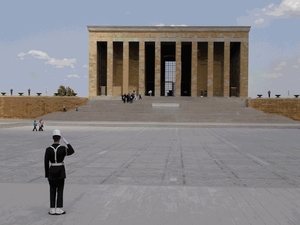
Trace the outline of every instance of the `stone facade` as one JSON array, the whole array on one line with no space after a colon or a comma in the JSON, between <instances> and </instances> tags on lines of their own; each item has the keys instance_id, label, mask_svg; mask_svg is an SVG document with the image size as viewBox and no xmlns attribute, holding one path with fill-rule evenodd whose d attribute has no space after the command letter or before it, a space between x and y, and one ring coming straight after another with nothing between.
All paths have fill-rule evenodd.
<instances>
[{"instance_id":1,"label":"stone facade","mask_svg":"<svg viewBox=\"0 0 300 225\"><path fill-rule=\"evenodd\" d=\"M145 95L151 90L154 96L165 96L169 88L173 96L190 96L194 97L204 95L210 97L219 96L230 97L228 96L248 97L248 44L250 27L243 26L205 27L145 27L88 26L89 36L89 96L93 97L102 95L111 96L117 96L134 91L138 94ZM168 80L169 72L166 62L175 62L173 80Z\"/></svg>"},{"instance_id":2,"label":"stone facade","mask_svg":"<svg viewBox=\"0 0 300 225\"><path fill-rule=\"evenodd\" d=\"M81 106L87 104L89 98L69 97L61 97L59 96L51 97L15 96L5 96L0 98L0 118L11 119L24 119L35 118L54 112L62 111L63 104L68 110L75 109L76 105Z\"/></svg>"},{"instance_id":3,"label":"stone facade","mask_svg":"<svg viewBox=\"0 0 300 225\"><path fill-rule=\"evenodd\" d=\"M253 99L249 98L251 99L247 99L247 106L261 111L265 113L272 114L276 114L290 118L297 121L300 121L300 98L257 98Z\"/></svg>"}]
</instances>

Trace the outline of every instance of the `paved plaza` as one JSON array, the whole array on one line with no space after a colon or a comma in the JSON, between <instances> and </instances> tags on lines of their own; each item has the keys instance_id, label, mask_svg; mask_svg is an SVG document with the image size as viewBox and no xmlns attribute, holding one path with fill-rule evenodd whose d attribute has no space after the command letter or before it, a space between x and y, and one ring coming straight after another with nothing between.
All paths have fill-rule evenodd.
<instances>
[{"instance_id":1,"label":"paved plaza","mask_svg":"<svg viewBox=\"0 0 300 225\"><path fill-rule=\"evenodd\" d=\"M46 224L67 225L211 225L300 225L300 166L299 123L283 125L267 124L254 125L230 124L168 124L102 123L45 121L45 132L32 132L32 121L22 120L0 120L0 173L0 225L42 225ZM45 149L52 143L52 130L59 128L63 135L75 149L75 154L65 159L67 174L64 196L64 209L67 215L55 216L48 215L49 205L49 186L44 174L43 162Z\"/></svg>"}]
</instances>

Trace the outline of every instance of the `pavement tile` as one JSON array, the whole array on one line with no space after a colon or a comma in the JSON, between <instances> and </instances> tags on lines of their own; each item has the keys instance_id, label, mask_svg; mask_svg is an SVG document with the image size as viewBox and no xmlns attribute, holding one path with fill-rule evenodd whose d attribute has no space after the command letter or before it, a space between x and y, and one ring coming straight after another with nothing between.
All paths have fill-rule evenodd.
<instances>
[{"instance_id":1,"label":"pavement tile","mask_svg":"<svg viewBox=\"0 0 300 225\"><path fill-rule=\"evenodd\" d=\"M143 224L153 225L166 224L208 224L262 225L271 224L300 224L300 187L299 169L300 149L297 144L298 138L298 129L286 128L226 127L212 128L190 127L179 127L129 126L125 127L100 125L91 127L84 123L71 126L67 123L61 122L56 125L48 124L44 132L30 132L30 125L21 125L24 121L17 121L16 125L0 126L0 203L0 220L2 225L81 224L105 224L109 225L122 224L138 225ZM49 193L48 181L44 178L43 161L45 148L52 143L51 136L54 128L60 128L65 138L75 147L75 154L65 159L67 174L64 197L64 208L68 214L61 216L48 216L49 204Z\"/></svg>"}]
</instances>

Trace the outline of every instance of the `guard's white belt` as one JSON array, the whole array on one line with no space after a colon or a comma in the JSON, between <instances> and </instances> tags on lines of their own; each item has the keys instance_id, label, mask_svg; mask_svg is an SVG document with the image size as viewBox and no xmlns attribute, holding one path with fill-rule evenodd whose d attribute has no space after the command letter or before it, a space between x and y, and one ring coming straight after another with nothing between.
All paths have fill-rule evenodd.
<instances>
[{"instance_id":1,"label":"guard's white belt","mask_svg":"<svg viewBox=\"0 0 300 225\"><path fill-rule=\"evenodd\" d=\"M51 163L51 166L60 166L64 165L63 161L62 163Z\"/></svg>"}]
</instances>

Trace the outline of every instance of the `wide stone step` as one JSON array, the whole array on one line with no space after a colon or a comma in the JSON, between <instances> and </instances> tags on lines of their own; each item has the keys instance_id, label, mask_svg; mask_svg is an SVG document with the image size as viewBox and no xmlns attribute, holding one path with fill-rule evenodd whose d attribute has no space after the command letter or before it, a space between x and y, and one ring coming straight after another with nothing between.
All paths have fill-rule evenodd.
<instances>
[{"instance_id":1,"label":"wide stone step","mask_svg":"<svg viewBox=\"0 0 300 225\"><path fill-rule=\"evenodd\" d=\"M292 123L296 122L288 118L276 115L270 115L251 108L246 107L245 99L235 98L194 98L158 97L147 97L142 100L134 100L133 103L123 103L120 98L108 99L99 99L89 100L87 105L80 107L78 112L74 109L64 112L59 112L53 113L43 116L44 121L45 120L78 121L113 121L166 122L212 122L253 123Z\"/></svg>"}]
</instances>

